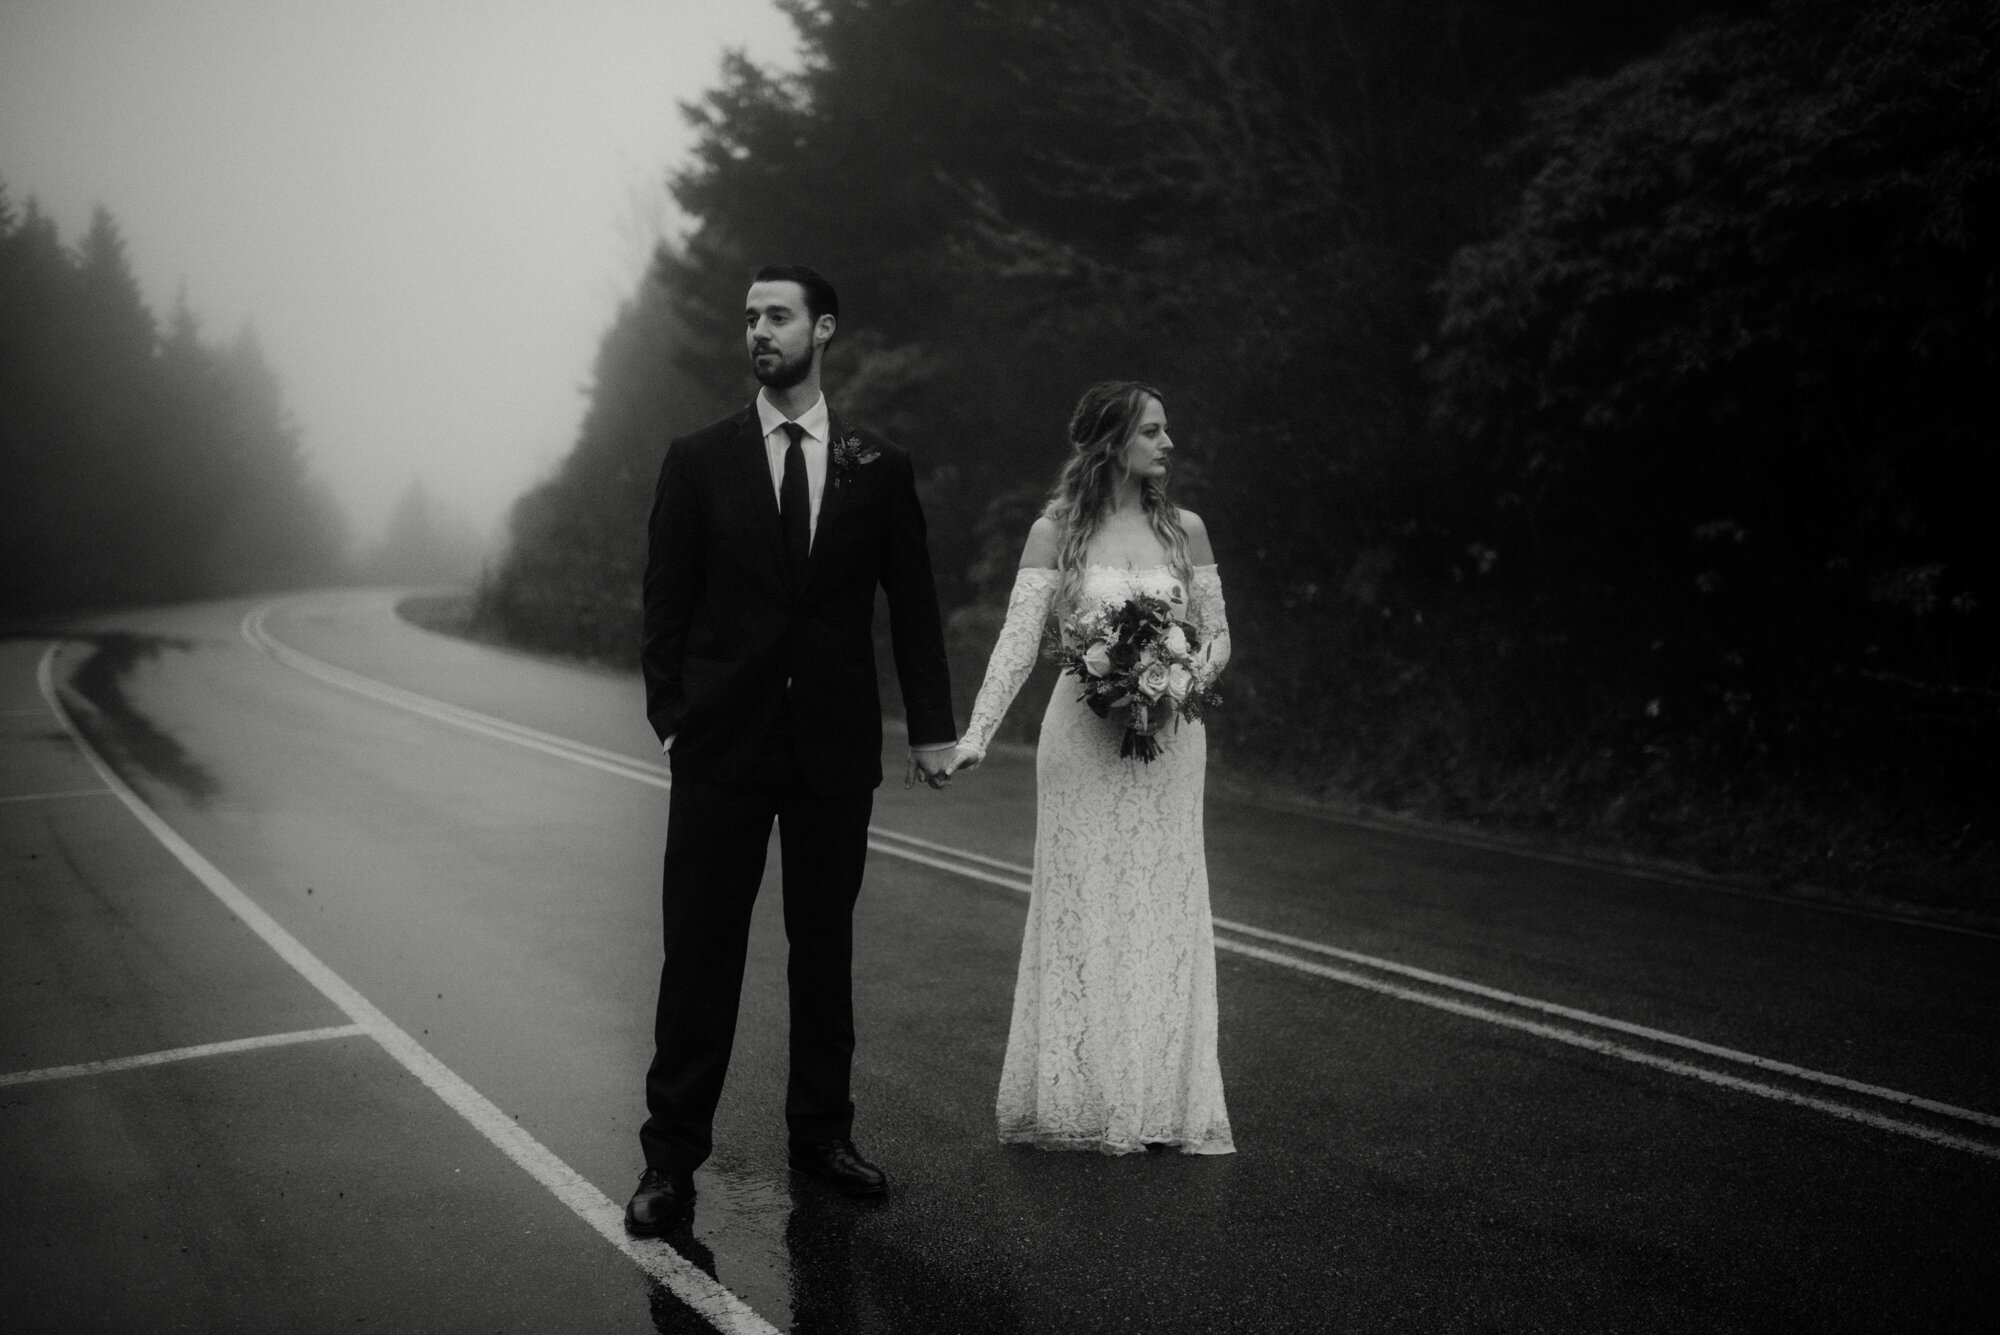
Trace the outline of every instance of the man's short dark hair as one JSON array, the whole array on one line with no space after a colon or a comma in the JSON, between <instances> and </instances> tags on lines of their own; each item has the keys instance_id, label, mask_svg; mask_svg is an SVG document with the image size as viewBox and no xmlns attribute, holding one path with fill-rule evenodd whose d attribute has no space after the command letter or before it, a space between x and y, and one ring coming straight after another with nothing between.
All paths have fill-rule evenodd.
<instances>
[{"instance_id":1,"label":"man's short dark hair","mask_svg":"<svg viewBox=\"0 0 2000 1335\"><path fill-rule=\"evenodd\" d=\"M808 266L793 264L778 264L764 266L753 276L752 283L773 282L792 282L801 286L809 315L815 322L823 315L839 316L839 299L833 286L824 276Z\"/></svg>"}]
</instances>

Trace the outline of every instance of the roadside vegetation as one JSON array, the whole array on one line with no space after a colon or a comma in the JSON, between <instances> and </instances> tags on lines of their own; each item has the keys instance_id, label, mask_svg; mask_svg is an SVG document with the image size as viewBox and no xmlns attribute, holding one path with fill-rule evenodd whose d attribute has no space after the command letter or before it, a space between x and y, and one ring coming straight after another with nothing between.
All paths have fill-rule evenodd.
<instances>
[{"instance_id":1,"label":"roadside vegetation","mask_svg":"<svg viewBox=\"0 0 2000 1335\"><path fill-rule=\"evenodd\" d=\"M1970 0L1800 0L1724 5L1405 0L797 1L807 64L795 78L734 58L691 115L701 142L672 185L695 228L660 256L603 341L589 415L571 456L514 510L509 551L481 586L478 624L520 645L628 663L636 652L645 517L665 440L748 400L737 309L748 273L772 259L813 263L840 284L845 314L828 376L839 403L908 446L918 461L965 707L999 622L1016 552L1058 462L1067 406L1091 379L1134 376L1162 387L1180 444L1174 487L1216 535L1238 647L1214 753L1233 780L1322 801L1690 864L1775 886L1989 920L2000 911L2000 574L1979 464L2000 434L1995 397L2000 9ZM1025 737L1041 711L1024 702L1013 725Z\"/></svg>"},{"instance_id":2,"label":"roadside vegetation","mask_svg":"<svg viewBox=\"0 0 2000 1335\"><path fill-rule=\"evenodd\" d=\"M220 343L207 338L184 300L161 323L144 302L115 219L100 208L80 241L68 246L31 201L17 207L0 184L0 618L29 619L112 605L173 600L327 582L339 574L345 523L326 489L312 476L278 383L251 330Z\"/></svg>"}]
</instances>

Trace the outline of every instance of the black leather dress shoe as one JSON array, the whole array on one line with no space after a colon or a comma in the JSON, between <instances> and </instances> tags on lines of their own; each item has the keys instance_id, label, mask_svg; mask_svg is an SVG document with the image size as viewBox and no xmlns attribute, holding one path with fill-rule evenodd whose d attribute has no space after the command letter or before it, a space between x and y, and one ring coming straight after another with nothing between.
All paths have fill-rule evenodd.
<instances>
[{"instance_id":1,"label":"black leather dress shoe","mask_svg":"<svg viewBox=\"0 0 2000 1335\"><path fill-rule=\"evenodd\" d=\"M649 1167L642 1175L638 1187L628 1203L625 1213L625 1227L629 1233L641 1236L654 1236L667 1232L688 1217L692 1207L694 1191L690 1175L673 1175Z\"/></svg>"},{"instance_id":2,"label":"black leather dress shoe","mask_svg":"<svg viewBox=\"0 0 2000 1335\"><path fill-rule=\"evenodd\" d=\"M849 1139L812 1143L792 1142L789 1151L789 1161L792 1168L827 1183L842 1194L858 1197L880 1196L886 1192L886 1176L881 1170L861 1157Z\"/></svg>"}]
</instances>

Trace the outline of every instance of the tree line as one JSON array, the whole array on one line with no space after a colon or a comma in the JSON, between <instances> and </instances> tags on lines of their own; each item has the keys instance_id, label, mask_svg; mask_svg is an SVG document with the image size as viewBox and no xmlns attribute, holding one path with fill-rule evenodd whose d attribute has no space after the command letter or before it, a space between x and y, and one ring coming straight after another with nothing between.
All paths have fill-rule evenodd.
<instances>
[{"instance_id":1,"label":"tree line","mask_svg":"<svg viewBox=\"0 0 2000 1335\"><path fill-rule=\"evenodd\" d=\"M64 245L55 226L31 201L17 208L0 183L0 614L23 619L110 605L197 597L321 582L337 574L345 540L341 515L308 468L278 381L249 330L224 343L208 340L183 299L161 324L142 298L115 218L101 207L76 245Z\"/></svg>"},{"instance_id":2,"label":"tree line","mask_svg":"<svg viewBox=\"0 0 2000 1335\"><path fill-rule=\"evenodd\" d=\"M672 185L694 228L660 257L603 342L591 409L574 453L514 511L511 552L483 591L484 616L518 640L629 661L636 644L645 511L665 440L747 400L738 311L748 273L776 258L814 263L841 286L845 319L828 367L835 398L912 449L920 469L964 695L975 689L1022 537L1060 461L1066 408L1089 380L1133 376L1163 389L1179 443L1174 491L1215 533L1239 647L1218 751L1236 768L1344 799L1427 814L1569 830L1731 867L1897 888L1992 882L2000 711L1994 550L1969 468L1995 432L1995 114L2000 9L1988 0L1830 0L1605 6L1574 0L794 0L805 64L792 76L729 57L717 88L688 109L700 142Z\"/></svg>"}]
</instances>

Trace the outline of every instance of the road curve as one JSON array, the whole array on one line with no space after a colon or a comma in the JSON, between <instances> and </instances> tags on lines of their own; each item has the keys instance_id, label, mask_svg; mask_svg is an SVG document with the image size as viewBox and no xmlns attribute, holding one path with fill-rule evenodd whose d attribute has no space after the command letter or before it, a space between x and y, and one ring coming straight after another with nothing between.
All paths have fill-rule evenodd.
<instances>
[{"instance_id":1,"label":"road curve","mask_svg":"<svg viewBox=\"0 0 2000 1335\"><path fill-rule=\"evenodd\" d=\"M1226 1079L1240 1153L1227 1159L1050 1155L995 1145L991 1118L1032 843L1032 760L1004 753L942 795L885 786L857 929L857 1137L897 1182L886 1206L858 1209L791 1181L783 1168L783 941L773 893L759 903L737 1055L692 1233L671 1256L621 1253L601 1214L632 1182L657 951L657 865L667 780L643 721L636 680L433 636L396 619L390 593L351 591L130 613L82 629L53 664L50 685L135 797L270 925L354 993L357 1010L197 904L207 890L116 802L53 795L105 787L53 730L31 679L39 644L0 645L7 722L0 836L24 891L11 908L6 1069L35 1081L0 1084L0 1163L27 1210L0 1245L89 1256L48 1129L63 1098L123 1126L136 1081L198 1133L226 1088L275 1127L322 1119L330 1099L267 1089L281 1063L306 1073L274 1087L368 1093L333 1157L380 1212L376 1231L335 1228L376 1312L408 1318L460 1248L463 1328L914 1330L1954 1329L2000 1307L1999 941L1800 908L1216 799L1209 811ZM297 1308L291 1286L322 1271L269 1243L262 1264L163 1263L161 1284L197 1311L225 1311L216 1290L351 1330L345 1307ZM198 1250L223 1233L254 1252L269 1177L225 1161L190 1176L214 1207L157 1227ZM88 1315L73 1266L0 1287L8 1310ZM149 980L107 1012L94 954L122 933L141 941L119 957ZM536 1261L469 1283L517 1220L533 1220ZM263 1036L271 1046L177 1056L141 1070L92 1065ZM105 904L93 934L50 926L61 904ZM41 848L72 850L63 875L20 872ZM425 1059L470 1091L476 1105L423 1079ZM158 1176L157 1150L126 1136L133 1161ZM320 1138L293 1147L317 1175ZM483 1129L451 1097L501 1119Z\"/></svg>"}]
</instances>

